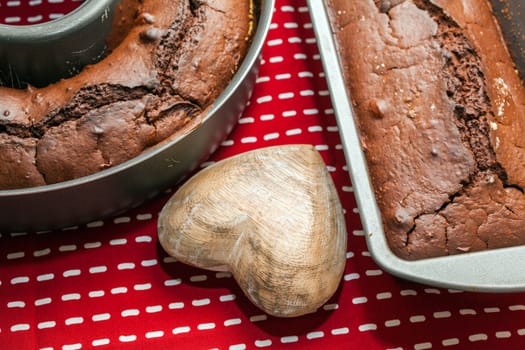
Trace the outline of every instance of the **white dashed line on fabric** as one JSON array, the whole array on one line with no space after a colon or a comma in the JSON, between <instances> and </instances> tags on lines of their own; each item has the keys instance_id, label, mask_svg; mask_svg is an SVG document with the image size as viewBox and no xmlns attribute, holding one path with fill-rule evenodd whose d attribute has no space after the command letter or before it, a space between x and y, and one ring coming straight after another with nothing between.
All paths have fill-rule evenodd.
<instances>
[{"instance_id":1,"label":"white dashed line on fabric","mask_svg":"<svg viewBox=\"0 0 525 350\"><path fill-rule=\"evenodd\" d=\"M48 297L47 298L43 298L35 300L34 305L37 306L41 306L49 304L52 302L52 299Z\"/></svg>"},{"instance_id":2,"label":"white dashed line on fabric","mask_svg":"<svg viewBox=\"0 0 525 350\"><path fill-rule=\"evenodd\" d=\"M33 252L33 256L36 257L36 258L45 256L50 254L51 253L51 249L49 248L44 248L46 249L37 250Z\"/></svg>"},{"instance_id":3,"label":"white dashed line on fabric","mask_svg":"<svg viewBox=\"0 0 525 350\"><path fill-rule=\"evenodd\" d=\"M190 279L191 282L203 282L207 280L208 278L208 276L206 275L193 275L195 276L191 276Z\"/></svg>"},{"instance_id":4,"label":"white dashed line on fabric","mask_svg":"<svg viewBox=\"0 0 525 350\"><path fill-rule=\"evenodd\" d=\"M103 297L105 294L106 293L102 290L98 290L94 291L90 291L88 294L88 295L90 298L94 298Z\"/></svg>"},{"instance_id":5,"label":"white dashed line on fabric","mask_svg":"<svg viewBox=\"0 0 525 350\"><path fill-rule=\"evenodd\" d=\"M81 270L79 269L70 269L72 270L68 270L64 271L62 275L66 278L71 277L75 277L81 275Z\"/></svg>"},{"instance_id":6,"label":"white dashed line on fabric","mask_svg":"<svg viewBox=\"0 0 525 350\"><path fill-rule=\"evenodd\" d=\"M125 287L116 287L111 289L111 294L115 295L118 294L124 294L128 292L128 289Z\"/></svg>"},{"instance_id":7,"label":"white dashed line on fabric","mask_svg":"<svg viewBox=\"0 0 525 350\"><path fill-rule=\"evenodd\" d=\"M232 319L226 320L224 322L224 326L228 327L231 326L238 325L242 323L242 320L238 318L234 318L236 319Z\"/></svg>"},{"instance_id":8,"label":"white dashed line on fabric","mask_svg":"<svg viewBox=\"0 0 525 350\"><path fill-rule=\"evenodd\" d=\"M150 331L145 334L146 339L150 339L159 338L164 336L164 332L162 331Z\"/></svg>"},{"instance_id":9,"label":"white dashed line on fabric","mask_svg":"<svg viewBox=\"0 0 525 350\"><path fill-rule=\"evenodd\" d=\"M131 222L131 218L129 217L117 217L119 218L115 218L113 221L114 224L120 224L129 223Z\"/></svg>"},{"instance_id":10,"label":"white dashed line on fabric","mask_svg":"<svg viewBox=\"0 0 525 350\"><path fill-rule=\"evenodd\" d=\"M450 311L442 311L438 312L435 312L433 313L433 317L437 319L450 318L452 315Z\"/></svg>"},{"instance_id":11,"label":"white dashed line on fabric","mask_svg":"<svg viewBox=\"0 0 525 350\"><path fill-rule=\"evenodd\" d=\"M400 293L401 296L416 296L417 294L418 293L414 290L401 290Z\"/></svg>"},{"instance_id":12,"label":"white dashed line on fabric","mask_svg":"<svg viewBox=\"0 0 525 350\"><path fill-rule=\"evenodd\" d=\"M121 317L131 317L140 315L140 311L137 309L130 309L126 310L123 310L121 313Z\"/></svg>"},{"instance_id":13,"label":"white dashed line on fabric","mask_svg":"<svg viewBox=\"0 0 525 350\"><path fill-rule=\"evenodd\" d=\"M445 346L451 346L458 345L460 342L458 338L450 338L442 340L442 345Z\"/></svg>"},{"instance_id":14,"label":"white dashed line on fabric","mask_svg":"<svg viewBox=\"0 0 525 350\"><path fill-rule=\"evenodd\" d=\"M525 311L525 305L512 305L508 307L510 311Z\"/></svg>"},{"instance_id":15,"label":"white dashed line on fabric","mask_svg":"<svg viewBox=\"0 0 525 350\"><path fill-rule=\"evenodd\" d=\"M392 327L396 327L401 325L401 321L399 319L395 319L393 320L389 320L385 321L385 326L390 328Z\"/></svg>"},{"instance_id":16,"label":"white dashed line on fabric","mask_svg":"<svg viewBox=\"0 0 525 350\"><path fill-rule=\"evenodd\" d=\"M283 40L281 39L271 39L273 40L268 40L267 43L268 46L276 46L281 45L283 44Z\"/></svg>"},{"instance_id":17,"label":"white dashed line on fabric","mask_svg":"<svg viewBox=\"0 0 525 350\"><path fill-rule=\"evenodd\" d=\"M512 333L508 331L500 331L495 333L495 337L499 339L510 338L512 335Z\"/></svg>"},{"instance_id":18,"label":"white dashed line on fabric","mask_svg":"<svg viewBox=\"0 0 525 350\"><path fill-rule=\"evenodd\" d=\"M78 293L68 293L70 294L65 294L61 296L61 300L64 301L74 301L79 300L81 299L81 295Z\"/></svg>"},{"instance_id":19,"label":"white dashed line on fabric","mask_svg":"<svg viewBox=\"0 0 525 350\"><path fill-rule=\"evenodd\" d=\"M104 226L104 221L93 221L95 222L91 222L87 224L86 225L87 228L96 228Z\"/></svg>"},{"instance_id":20,"label":"white dashed line on fabric","mask_svg":"<svg viewBox=\"0 0 525 350\"><path fill-rule=\"evenodd\" d=\"M66 319L65 322L64 321L65 325L69 326L73 325L82 324L84 321L83 317L73 317Z\"/></svg>"},{"instance_id":21,"label":"white dashed line on fabric","mask_svg":"<svg viewBox=\"0 0 525 350\"><path fill-rule=\"evenodd\" d=\"M409 318L409 321L412 323L420 323L426 321L426 317L423 315L414 315Z\"/></svg>"},{"instance_id":22,"label":"white dashed line on fabric","mask_svg":"<svg viewBox=\"0 0 525 350\"><path fill-rule=\"evenodd\" d=\"M384 293L379 293L376 295L376 299L380 300L384 300L392 298L392 293L388 292L382 292Z\"/></svg>"},{"instance_id":23,"label":"white dashed line on fabric","mask_svg":"<svg viewBox=\"0 0 525 350\"><path fill-rule=\"evenodd\" d=\"M165 280L164 282L164 286L169 287L177 286L182 283L182 280L180 279L173 279L171 280Z\"/></svg>"},{"instance_id":24,"label":"white dashed line on fabric","mask_svg":"<svg viewBox=\"0 0 525 350\"><path fill-rule=\"evenodd\" d=\"M79 343L75 343L77 344L66 344L62 346L62 350L78 350L82 348L82 345Z\"/></svg>"},{"instance_id":25,"label":"white dashed line on fabric","mask_svg":"<svg viewBox=\"0 0 525 350\"><path fill-rule=\"evenodd\" d=\"M272 346L272 341L269 339L265 339L267 340L257 340L254 342L255 346L259 348L268 347Z\"/></svg>"},{"instance_id":26,"label":"white dashed line on fabric","mask_svg":"<svg viewBox=\"0 0 525 350\"><path fill-rule=\"evenodd\" d=\"M24 252L13 252L15 253L10 253L6 255L7 260L11 260L20 259L26 256Z\"/></svg>"},{"instance_id":27,"label":"white dashed line on fabric","mask_svg":"<svg viewBox=\"0 0 525 350\"><path fill-rule=\"evenodd\" d=\"M356 280L360 278L360 275L357 273L352 273L344 275L344 280L347 281Z\"/></svg>"},{"instance_id":28,"label":"white dashed line on fabric","mask_svg":"<svg viewBox=\"0 0 525 350\"><path fill-rule=\"evenodd\" d=\"M471 309L460 309L459 311L460 315L475 315L478 313L475 310Z\"/></svg>"},{"instance_id":29,"label":"white dashed line on fabric","mask_svg":"<svg viewBox=\"0 0 525 350\"><path fill-rule=\"evenodd\" d=\"M197 326L197 329L202 331L203 330L210 330L215 328L216 327L215 323L211 322L212 323L202 323Z\"/></svg>"},{"instance_id":30,"label":"white dashed line on fabric","mask_svg":"<svg viewBox=\"0 0 525 350\"><path fill-rule=\"evenodd\" d=\"M130 270L135 268L135 264L133 263L121 263L117 265L117 269L120 270Z\"/></svg>"},{"instance_id":31,"label":"white dashed line on fabric","mask_svg":"<svg viewBox=\"0 0 525 350\"><path fill-rule=\"evenodd\" d=\"M185 305L183 302L173 302L175 303L170 303L168 306L168 308L172 310L177 309L182 309L186 306Z\"/></svg>"},{"instance_id":32,"label":"white dashed line on fabric","mask_svg":"<svg viewBox=\"0 0 525 350\"><path fill-rule=\"evenodd\" d=\"M424 289L424 292L428 294L433 294L437 295L441 294L441 291L437 289L431 288L428 288Z\"/></svg>"},{"instance_id":33,"label":"white dashed line on fabric","mask_svg":"<svg viewBox=\"0 0 525 350\"><path fill-rule=\"evenodd\" d=\"M349 333L349 328L345 327L342 328L332 329L331 332L332 335L344 335Z\"/></svg>"},{"instance_id":34,"label":"white dashed line on fabric","mask_svg":"<svg viewBox=\"0 0 525 350\"><path fill-rule=\"evenodd\" d=\"M299 27L298 23L294 22L287 22L283 24L284 28L289 29L294 29L299 28Z\"/></svg>"},{"instance_id":35,"label":"white dashed line on fabric","mask_svg":"<svg viewBox=\"0 0 525 350\"><path fill-rule=\"evenodd\" d=\"M11 281L10 281L12 285L27 283L31 280L30 279L28 276L19 276L21 277L16 277L11 279Z\"/></svg>"},{"instance_id":36,"label":"white dashed line on fabric","mask_svg":"<svg viewBox=\"0 0 525 350\"><path fill-rule=\"evenodd\" d=\"M138 236L135 238L135 242L138 243L149 243L153 242L153 240L152 236L148 235L141 235L143 236Z\"/></svg>"},{"instance_id":37,"label":"white dashed line on fabric","mask_svg":"<svg viewBox=\"0 0 525 350\"><path fill-rule=\"evenodd\" d=\"M110 344L110 340L106 338L102 338L104 339L97 339L92 341L92 346L101 346L108 345Z\"/></svg>"},{"instance_id":38,"label":"white dashed line on fabric","mask_svg":"<svg viewBox=\"0 0 525 350\"><path fill-rule=\"evenodd\" d=\"M183 326L185 327L178 327L173 329L172 332L172 333L176 335L177 334L181 334L190 332L191 328L187 326Z\"/></svg>"},{"instance_id":39,"label":"white dashed line on fabric","mask_svg":"<svg viewBox=\"0 0 525 350\"><path fill-rule=\"evenodd\" d=\"M46 273L48 274L44 274L37 276L36 280L39 282L42 282L51 280L55 278L55 275L52 273Z\"/></svg>"},{"instance_id":40,"label":"white dashed line on fabric","mask_svg":"<svg viewBox=\"0 0 525 350\"><path fill-rule=\"evenodd\" d=\"M319 110L314 108L310 108L312 109L307 109L303 110L303 114L307 116L315 115L319 114Z\"/></svg>"},{"instance_id":41,"label":"white dashed line on fabric","mask_svg":"<svg viewBox=\"0 0 525 350\"><path fill-rule=\"evenodd\" d=\"M497 313L501 311L501 309L497 307L486 307L488 308L484 308L484 312L487 313Z\"/></svg>"},{"instance_id":42,"label":"white dashed line on fabric","mask_svg":"<svg viewBox=\"0 0 525 350\"><path fill-rule=\"evenodd\" d=\"M471 342L484 341L488 340L488 338L487 334L481 333L477 333L479 334L473 334L468 337L469 341Z\"/></svg>"},{"instance_id":43,"label":"white dashed line on fabric","mask_svg":"<svg viewBox=\"0 0 525 350\"><path fill-rule=\"evenodd\" d=\"M263 136L263 138L265 141L269 141L277 139L280 137L279 133L269 133L271 134L267 134Z\"/></svg>"},{"instance_id":44,"label":"white dashed line on fabric","mask_svg":"<svg viewBox=\"0 0 525 350\"><path fill-rule=\"evenodd\" d=\"M285 344L289 343L293 343L298 342L299 338L296 336L284 336L286 337L281 337L280 342L281 340L281 343Z\"/></svg>"},{"instance_id":45,"label":"white dashed line on fabric","mask_svg":"<svg viewBox=\"0 0 525 350\"><path fill-rule=\"evenodd\" d=\"M430 349L432 348L432 344L430 342L426 342L424 343L419 343L414 345L414 350L425 350Z\"/></svg>"},{"instance_id":46,"label":"white dashed line on fabric","mask_svg":"<svg viewBox=\"0 0 525 350\"><path fill-rule=\"evenodd\" d=\"M230 295L223 295L219 297L220 302L225 302L234 301L236 299L236 295L232 294L228 294Z\"/></svg>"},{"instance_id":47,"label":"white dashed line on fabric","mask_svg":"<svg viewBox=\"0 0 525 350\"><path fill-rule=\"evenodd\" d=\"M324 332L320 331L315 331L313 332L307 333L306 338L309 340L323 338L324 336Z\"/></svg>"},{"instance_id":48,"label":"white dashed line on fabric","mask_svg":"<svg viewBox=\"0 0 525 350\"><path fill-rule=\"evenodd\" d=\"M54 321L43 321L45 322L40 322L37 324L37 328L40 329L45 329L54 328L56 326L56 322Z\"/></svg>"},{"instance_id":49,"label":"white dashed line on fabric","mask_svg":"<svg viewBox=\"0 0 525 350\"><path fill-rule=\"evenodd\" d=\"M354 305L359 304L363 304L368 302L368 301L367 297L357 297L352 299L352 302Z\"/></svg>"},{"instance_id":50,"label":"white dashed line on fabric","mask_svg":"<svg viewBox=\"0 0 525 350\"><path fill-rule=\"evenodd\" d=\"M262 315L258 315L252 316L248 319L252 322L258 322L267 320L267 315L263 314L260 314Z\"/></svg>"},{"instance_id":51,"label":"white dashed line on fabric","mask_svg":"<svg viewBox=\"0 0 525 350\"><path fill-rule=\"evenodd\" d=\"M108 269L107 266L94 266L89 268L89 273L94 274L107 272Z\"/></svg>"},{"instance_id":52,"label":"white dashed line on fabric","mask_svg":"<svg viewBox=\"0 0 525 350\"><path fill-rule=\"evenodd\" d=\"M383 271L379 269L376 269L372 270L366 270L365 274L370 277L380 276L383 275Z\"/></svg>"},{"instance_id":53,"label":"white dashed line on fabric","mask_svg":"<svg viewBox=\"0 0 525 350\"><path fill-rule=\"evenodd\" d=\"M119 337L119 341L124 343L125 342L133 342L137 340L137 336L135 335L122 335L120 336Z\"/></svg>"},{"instance_id":54,"label":"white dashed line on fabric","mask_svg":"<svg viewBox=\"0 0 525 350\"><path fill-rule=\"evenodd\" d=\"M123 245L127 244L127 239L123 238L121 239L114 239L110 241L110 245L114 246L119 245Z\"/></svg>"},{"instance_id":55,"label":"white dashed line on fabric","mask_svg":"<svg viewBox=\"0 0 525 350\"><path fill-rule=\"evenodd\" d=\"M377 330L377 325L372 323L368 323L370 324L363 324L358 327L358 330L361 332L373 331Z\"/></svg>"},{"instance_id":56,"label":"white dashed line on fabric","mask_svg":"<svg viewBox=\"0 0 525 350\"><path fill-rule=\"evenodd\" d=\"M198 307L208 305L212 302L211 301L209 298L204 298L206 299L200 299L194 300L192 301L192 305Z\"/></svg>"},{"instance_id":57,"label":"white dashed line on fabric","mask_svg":"<svg viewBox=\"0 0 525 350\"><path fill-rule=\"evenodd\" d=\"M92 318L91 318L93 322L97 322L106 321L110 319L111 317L112 316L108 313L101 313L103 314L98 314L92 315Z\"/></svg>"},{"instance_id":58,"label":"white dashed line on fabric","mask_svg":"<svg viewBox=\"0 0 525 350\"><path fill-rule=\"evenodd\" d=\"M151 289L152 287L151 283L146 283L142 284L135 284L133 288L136 291L143 291Z\"/></svg>"},{"instance_id":59,"label":"white dashed line on fabric","mask_svg":"<svg viewBox=\"0 0 525 350\"><path fill-rule=\"evenodd\" d=\"M7 308L24 308L26 306L25 302L21 301L12 301L7 303Z\"/></svg>"}]
</instances>

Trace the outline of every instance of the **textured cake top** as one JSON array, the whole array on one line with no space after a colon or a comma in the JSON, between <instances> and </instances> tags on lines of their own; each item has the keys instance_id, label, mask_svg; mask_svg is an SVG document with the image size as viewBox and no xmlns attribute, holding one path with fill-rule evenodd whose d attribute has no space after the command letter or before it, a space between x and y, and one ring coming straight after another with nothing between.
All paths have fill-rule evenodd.
<instances>
[{"instance_id":1,"label":"textured cake top","mask_svg":"<svg viewBox=\"0 0 525 350\"><path fill-rule=\"evenodd\" d=\"M525 243L525 229L516 227L525 227L525 200L523 196L525 181L523 140L525 109L525 91L509 55L490 7L486 1L469 0L447 1L443 0L385 1L375 0L343 1L329 0L331 16L359 124L363 145L390 246L401 257L415 259Z\"/></svg>"}]
</instances>

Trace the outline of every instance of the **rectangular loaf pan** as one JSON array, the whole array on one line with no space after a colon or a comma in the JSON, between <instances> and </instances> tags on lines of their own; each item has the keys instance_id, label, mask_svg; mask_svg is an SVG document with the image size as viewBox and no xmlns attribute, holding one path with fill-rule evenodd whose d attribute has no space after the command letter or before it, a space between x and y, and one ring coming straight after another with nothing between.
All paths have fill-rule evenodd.
<instances>
[{"instance_id":1,"label":"rectangular loaf pan","mask_svg":"<svg viewBox=\"0 0 525 350\"><path fill-rule=\"evenodd\" d=\"M380 210L378 208L367 169L366 160L362 149L349 94L346 87L333 34L324 2L319 0L308 0L313 26L315 32L338 125L361 218L368 248L374 260L382 269L391 274L405 279L437 287L479 292L516 292L525 291L525 274L520 272L525 270L525 246L507 248L413 261L406 261L393 254L388 245L383 229Z\"/></svg>"}]
</instances>

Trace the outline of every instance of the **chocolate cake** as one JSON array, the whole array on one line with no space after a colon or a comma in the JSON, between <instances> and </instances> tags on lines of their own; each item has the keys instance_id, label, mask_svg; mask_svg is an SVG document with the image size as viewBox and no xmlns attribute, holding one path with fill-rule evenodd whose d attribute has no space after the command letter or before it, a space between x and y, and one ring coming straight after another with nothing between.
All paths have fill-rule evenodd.
<instances>
[{"instance_id":1,"label":"chocolate cake","mask_svg":"<svg viewBox=\"0 0 525 350\"><path fill-rule=\"evenodd\" d=\"M525 244L525 89L505 44L489 3L485 0L326 0L361 138L378 205L381 211L386 237L393 252L403 259L420 259Z\"/></svg>"},{"instance_id":2,"label":"chocolate cake","mask_svg":"<svg viewBox=\"0 0 525 350\"><path fill-rule=\"evenodd\" d=\"M60 182L92 174L121 163L157 145L187 132L199 124L207 110L232 79L247 50L253 30L256 5L250 0L124 0L119 4L114 20L114 29L107 40L110 53L98 63L87 67L76 75L43 88L35 88L13 79L0 81L0 182L0 190L32 187Z\"/></svg>"}]
</instances>

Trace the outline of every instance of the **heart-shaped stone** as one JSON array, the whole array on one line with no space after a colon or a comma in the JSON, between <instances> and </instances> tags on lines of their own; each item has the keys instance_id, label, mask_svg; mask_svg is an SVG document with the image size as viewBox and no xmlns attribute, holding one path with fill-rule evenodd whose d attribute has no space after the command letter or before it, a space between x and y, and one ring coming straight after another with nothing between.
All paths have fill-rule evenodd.
<instances>
[{"instance_id":1,"label":"heart-shaped stone","mask_svg":"<svg viewBox=\"0 0 525 350\"><path fill-rule=\"evenodd\" d=\"M280 317L293 317L316 311L334 294L341 280L345 265L347 235L343 211L331 177L320 154L311 145L289 145L266 148L244 153L216 163L201 171L185 183L170 199L161 212L158 224L158 231L160 243L167 253L183 263L215 271L230 271L245 294L254 304L269 314Z\"/></svg>"}]
</instances>

